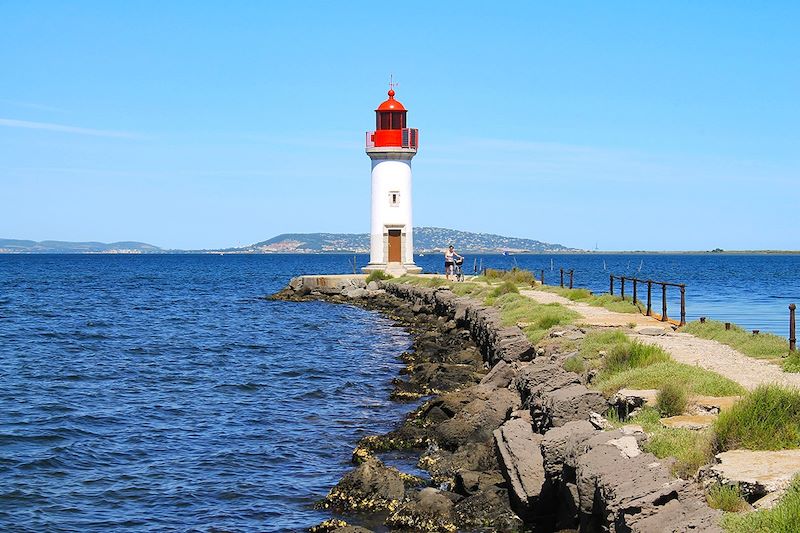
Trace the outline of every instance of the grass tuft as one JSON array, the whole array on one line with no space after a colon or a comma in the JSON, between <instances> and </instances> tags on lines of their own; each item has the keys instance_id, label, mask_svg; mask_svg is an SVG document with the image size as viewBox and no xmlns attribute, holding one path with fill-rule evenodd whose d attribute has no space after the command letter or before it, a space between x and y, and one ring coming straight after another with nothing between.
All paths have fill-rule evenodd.
<instances>
[{"instance_id":1,"label":"grass tuft","mask_svg":"<svg viewBox=\"0 0 800 533\"><path fill-rule=\"evenodd\" d=\"M374 281L379 281L388 280L393 278L393 276L389 274L382 270L377 270L370 272L365 281L367 283Z\"/></svg>"},{"instance_id":2,"label":"grass tuft","mask_svg":"<svg viewBox=\"0 0 800 533\"><path fill-rule=\"evenodd\" d=\"M729 409L722 411L713 426L716 437L715 446L718 451L723 451L741 448L755 450L776 450L800 447L800 391L781 387L776 385L763 385L748 394Z\"/></svg>"},{"instance_id":3,"label":"grass tuft","mask_svg":"<svg viewBox=\"0 0 800 533\"><path fill-rule=\"evenodd\" d=\"M519 290L515 284L510 281L503 281L501 284L492 289L489 295L494 298L507 294L514 293L519 294Z\"/></svg>"},{"instance_id":4,"label":"grass tuft","mask_svg":"<svg viewBox=\"0 0 800 533\"><path fill-rule=\"evenodd\" d=\"M662 417L668 417L680 415L686 410L687 404L687 394L685 388L674 382L667 382L662 385L656 397L656 406Z\"/></svg>"},{"instance_id":5,"label":"grass tuft","mask_svg":"<svg viewBox=\"0 0 800 533\"><path fill-rule=\"evenodd\" d=\"M783 498L771 509L741 514L724 514L721 524L724 529L730 533L794 533L800 531L800 478L795 478Z\"/></svg>"},{"instance_id":6,"label":"grass tuft","mask_svg":"<svg viewBox=\"0 0 800 533\"><path fill-rule=\"evenodd\" d=\"M603 361L604 374L615 374L636 368L640 368L663 362L670 361L670 356L664 350L657 346L645 344L638 341L633 341L626 338L626 342L613 345Z\"/></svg>"},{"instance_id":7,"label":"grass tuft","mask_svg":"<svg viewBox=\"0 0 800 533\"><path fill-rule=\"evenodd\" d=\"M565 370L579 374L583 374L586 370L586 364L583 358L578 354L576 354L571 356L564 361L563 367Z\"/></svg>"},{"instance_id":8,"label":"grass tuft","mask_svg":"<svg viewBox=\"0 0 800 533\"><path fill-rule=\"evenodd\" d=\"M746 501L742 498L741 493L738 487L733 485L725 485L717 484L710 487L706 495L707 502L710 507L715 509L719 509L726 512L738 512L747 510L749 507Z\"/></svg>"}]
</instances>

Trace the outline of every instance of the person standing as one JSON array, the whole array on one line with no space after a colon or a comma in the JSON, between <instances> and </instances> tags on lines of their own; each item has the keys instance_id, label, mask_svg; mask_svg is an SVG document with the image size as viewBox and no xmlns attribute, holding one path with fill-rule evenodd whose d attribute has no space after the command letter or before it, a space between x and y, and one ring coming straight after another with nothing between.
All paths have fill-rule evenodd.
<instances>
[{"instance_id":1,"label":"person standing","mask_svg":"<svg viewBox=\"0 0 800 533\"><path fill-rule=\"evenodd\" d=\"M454 272L455 259L462 257L456 253L453 245L450 245L448 249L444 254L445 262L445 272L446 278L449 282L451 274L452 276Z\"/></svg>"}]
</instances>

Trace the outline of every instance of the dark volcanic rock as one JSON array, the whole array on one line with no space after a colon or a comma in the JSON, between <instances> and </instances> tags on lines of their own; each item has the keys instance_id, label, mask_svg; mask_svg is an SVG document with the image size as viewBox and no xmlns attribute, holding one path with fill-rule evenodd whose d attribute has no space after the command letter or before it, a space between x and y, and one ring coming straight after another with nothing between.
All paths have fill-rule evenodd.
<instances>
[{"instance_id":1,"label":"dark volcanic rock","mask_svg":"<svg viewBox=\"0 0 800 533\"><path fill-rule=\"evenodd\" d=\"M481 492L501 486L505 483L505 479L500 471L475 471L462 469L456 472L455 479L455 486L454 491L465 496L469 496Z\"/></svg>"},{"instance_id":2,"label":"dark volcanic rock","mask_svg":"<svg viewBox=\"0 0 800 533\"><path fill-rule=\"evenodd\" d=\"M584 385L576 384L553 391L543 395L541 402L531 402L532 415L535 409L545 413L549 423L543 427L560 426L570 421L581 420L588 420L591 413L604 413L608 408L608 402L600 392L587 389Z\"/></svg>"},{"instance_id":3,"label":"dark volcanic rock","mask_svg":"<svg viewBox=\"0 0 800 533\"><path fill-rule=\"evenodd\" d=\"M392 527L409 529L417 531L451 533L456 532L454 503L455 495L450 496L434 488L425 488L415 494L413 498L401 504L386 520L386 524Z\"/></svg>"},{"instance_id":4,"label":"dark volcanic rock","mask_svg":"<svg viewBox=\"0 0 800 533\"><path fill-rule=\"evenodd\" d=\"M531 519L537 514L537 508L543 500L546 483L546 479L541 448L542 436L534 433L530 423L522 419L511 419L494 432L495 443L500 461L501 469L508 484L511 498L512 507L521 517Z\"/></svg>"},{"instance_id":5,"label":"dark volcanic rock","mask_svg":"<svg viewBox=\"0 0 800 533\"><path fill-rule=\"evenodd\" d=\"M404 498L405 492L405 486L400 473L397 469L385 466L380 460L371 457L355 469L346 474L343 478L329 493L324 501L324 506L334 509L340 512L369 512L392 507Z\"/></svg>"},{"instance_id":6,"label":"dark volcanic rock","mask_svg":"<svg viewBox=\"0 0 800 533\"><path fill-rule=\"evenodd\" d=\"M510 506L507 490L499 488L492 488L472 495L458 502L455 506L457 522L462 529L469 529L473 531L500 532L515 532L522 531L523 522L513 511Z\"/></svg>"},{"instance_id":7,"label":"dark volcanic rock","mask_svg":"<svg viewBox=\"0 0 800 533\"><path fill-rule=\"evenodd\" d=\"M467 471L488 472L499 471L499 466L494 448L490 441L477 443L477 442L468 443L460 447L454 452L438 448L431 449L420 457L419 466L430 473L435 483L440 484L454 484L454 478L458 472Z\"/></svg>"},{"instance_id":8,"label":"dark volcanic rock","mask_svg":"<svg viewBox=\"0 0 800 533\"><path fill-rule=\"evenodd\" d=\"M506 389L495 389L487 400L479 398L471 401L450 419L439 424L434 430L435 437L442 447L452 450L467 442L482 442L490 439L493 431L499 427L509 417L510 413L520 406L519 396L516 392Z\"/></svg>"}]
</instances>

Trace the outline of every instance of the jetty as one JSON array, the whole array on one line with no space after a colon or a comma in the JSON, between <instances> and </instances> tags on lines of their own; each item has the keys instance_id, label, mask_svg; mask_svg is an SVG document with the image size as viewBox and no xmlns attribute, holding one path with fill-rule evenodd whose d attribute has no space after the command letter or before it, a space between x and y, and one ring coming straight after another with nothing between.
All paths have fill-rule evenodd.
<instances>
[{"instance_id":1,"label":"jetty","mask_svg":"<svg viewBox=\"0 0 800 533\"><path fill-rule=\"evenodd\" d=\"M406 358L406 377L396 380L391 396L398 401L425 400L395 431L362 439L352 454L356 466L330 492L324 504L339 513L377 513L390 526L449 532L487 524L500 531L514 531L524 527L618 531L721 531L726 517L714 498L721 487L732 487L741 508L758 509L774 507L800 471L800 450L758 450L711 442L726 413L740 408L767 385L792 390L800 385L800 374L786 373L776 363L752 358L720 342L681 332L677 324L637 312L613 310L626 304L621 298L608 308L595 301L576 301L532 279L474 277L459 285L434 275L415 275L386 280L358 274L296 277L276 298L299 301L318 299L379 310L410 329L415 346ZM393 450L417 450L420 465L431 479L414 478L382 463L380 454ZM686 386L675 394L684 395L669 412L670 383L664 383L665 376ZM321 524L317 531L354 531L336 520ZM636 357L654 359L648 364L631 362ZM688 448L674 445L676 439L688 442Z\"/></svg>"}]
</instances>

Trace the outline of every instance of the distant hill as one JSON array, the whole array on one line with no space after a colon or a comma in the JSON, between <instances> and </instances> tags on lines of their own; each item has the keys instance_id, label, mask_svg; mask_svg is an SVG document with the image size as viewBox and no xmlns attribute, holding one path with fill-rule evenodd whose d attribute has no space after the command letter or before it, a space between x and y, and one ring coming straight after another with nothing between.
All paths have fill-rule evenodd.
<instances>
[{"instance_id":1,"label":"distant hill","mask_svg":"<svg viewBox=\"0 0 800 533\"><path fill-rule=\"evenodd\" d=\"M131 254L154 253L229 253L248 254L271 253L367 253L369 249L369 234L325 233L293 233L279 235L268 240L242 247L210 250L167 250L146 243L136 242L118 242L112 243L88 242L40 241L0 239L0 253L126 253ZM414 229L415 252L429 252L440 251L452 243L459 252L469 253L532 252L574 252L579 250L536 240L501 236L492 234L476 233L433 227L420 227Z\"/></svg>"},{"instance_id":2,"label":"distant hill","mask_svg":"<svg viewBox=\"0 0 800 533\"><path fill-rule=\"evenodd\" d=\"M467 253L530 252L569 252L578 250L560 245L529 239L509 237L492 234L476 233L433 227L420 227L414 229L414 243L416 252L430 252L442 250L452 243L460 251ZM309 234L283 234L247 247L227 250L231 252L248 253L276 253L365 252L369 252L369 234L359 234L307 233Z\"/></svg>"},{"instance_id":3,"label":"distant hill","mask_svg":"<svg viewBox=\"0 0 800 533\"><path fill-rule=\"evenodd\" d=\"M38 241L9 239L0 239L0 253L138 253L164 253L162 249L146 243L128 241L111 243L91 242Z\"/></svg>"}]
</instances>

